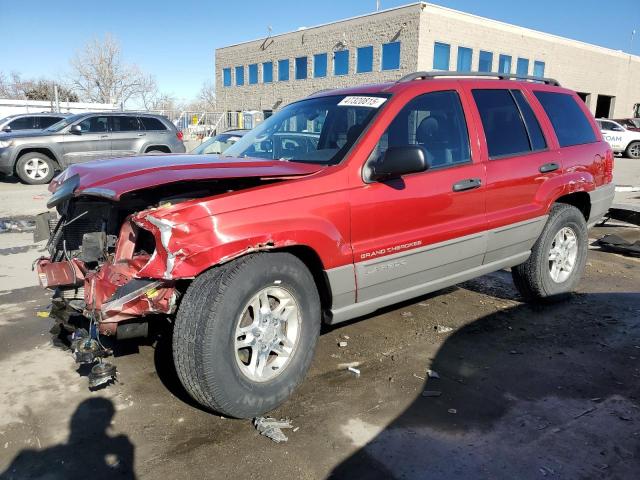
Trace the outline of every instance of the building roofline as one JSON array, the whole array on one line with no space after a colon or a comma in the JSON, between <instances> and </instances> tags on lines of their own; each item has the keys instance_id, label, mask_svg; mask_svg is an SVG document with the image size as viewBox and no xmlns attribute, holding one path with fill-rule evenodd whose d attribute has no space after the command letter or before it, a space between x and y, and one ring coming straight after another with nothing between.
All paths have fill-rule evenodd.
<instances>
[{"instance_id":1,"label":"building roofline","mask_svg":"<svg viewBox=\"0 0 640 480\"><path fill-rule=\"evenodd\" d=\"M602 46L551 33L545 32L531 28L518 25L466 12L427 2L423 2L427 8L431 8L437 10L441 10L455 15L467 17L487 23L493 24L501 27L516 28L535 35L554 39L581 46L601 50L621 56L627 57L631 56L640 60L640 56L631 53Z\"/></svg>"},{"instance_id":2,"label":"building roofline","mask_svg":"<svg viewBox=\"0 0 640 480\"><path fill-rule=\"evenodd\" d=\"M426 2L421 1L417 2L411 3L376 11L350 17L308 27L302 27L298 30L293 30L258 38L224 46L216 49L216 50L220 50L255 42L263 41L269 38L273 38L296 33L302 33L313 29L320 28L340 23L359 19L380 14L382 14L397 10L419 6L427 6Z\"/></svg>"},{"instance_id":3,"label":"building roofline","mask_svg":"<svg viewBox=\"0 0 640 480\"><path fill-rule=\"evenodd\" d=\"M224 46L215 50L221 50L255 42L265 41L268 38L274 38L324 27L336 24L403 9L419 6L423 8L430 8L442 11L459 16L467 17L487 23L503 27L519 29L534 35L562 41L575 45L600 50L610 54L625 57L631 57L636 60L640 60L640 56L627 52L583 41L514 24L454 9L428 2L420 1L411 3L341 19L312 26L271 35Z\"/></svg>"}]
</instances>

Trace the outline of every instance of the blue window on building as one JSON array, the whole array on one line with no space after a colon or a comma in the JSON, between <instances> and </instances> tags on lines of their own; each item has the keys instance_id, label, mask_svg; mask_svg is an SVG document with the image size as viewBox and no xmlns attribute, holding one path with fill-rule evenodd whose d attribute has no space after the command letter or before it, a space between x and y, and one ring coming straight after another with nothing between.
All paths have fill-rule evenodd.
<instances>
[{"instance_id":1,"label":"blue window on building","mask_svg":"<svg viewBox=\"0 0 640 480\"><path fill-rule=\"evenodd\" d=\"M258 65L256 64L250 64L249 67L249 84L257 84L258 82Z\"/></svg>"},{"instance_id":2,"label":"blue window on building","mask_svg":"<svg viewBox=\"0 0 640 480\"><path fill-rule=\"evenodd\" d=\"M244 66L237 66L235 67L236 85L240 86L244 85Z\"/></svg>"},{"instance_id":3,"label":"blue window on building","mask_svg":"<svg viewBox=\"0 0 640 480\"><path fill-rule=\"evenodd\" d=\"M338 76L341 75L347 75L349 72L349 50L342 50L334 52L334 75Z\"/></svg>"},{"instance_id":4,"label":"blue window on building","mask_svg":"<svg viewBox=\"0 0 640 480\"><path fill-rule=\"evenodd\" d=\"M308 60L306 56L302 57L297 57L295 60L295 79L299 80L307 78L307 72Z\"/></svg>"},{"instance_id":5,"label":"blue window on building","mask_svg":"<svg viewBox=\"0 0 640 480\"><path fill-rule=\"evenodd\" d=\"M382 45L382 53L381 70L395 70L400 68L400 48L401 42L396 42L387 43Z\"/></svg>"},{"instance_id":6,"label":"blue window on building","mask_svg":"<svg viewBox=\"0 0 640 480\"><path fill-rule=\"evenodd\" d=\"M314 54L314 77L319 78L326 77L327 73L327 53L322 53L320 54Z\"/></svg>"},{"instance_id":7,"label":"blue window on building","mask_svg":"<svg viewBox=\"0 0 640 480\"><path fill-rule=\"evenodd\" d=\"M223 86L227 87L231 86L232 82L231 75L231 68L224 68L223 71Z\"/></svg>"},{"instance_id":8,"label":"blue window on building","mask_svg":"<svg viewBox=\"0 0 640 480\"><path fill-rule=\"evenodd\" d=\"M534 62L533 75L536 77L540 77L540 78L544 77L545 67L545 62L540 61L536 61Z\"/></svg>"},{"instance_id":9,"label":"blue window on building","mask_svg":"<svg viewBox=\"0 0 640 480\"><path fill-rule=\"evenodd\" d=\"M264 62L262 66L263 66L263 71L262 75L263 79L263 83L271 83L273 80L273 62Z\"/></svg>"},{"instance_id":10,"label":"blue window on building","mask_svg":"<svg viewBox=\"0 0 640 480\"><path fill-rule=\"evenodd\" d=\"M278 80L281 81L288 81L289 79L289 60L287 59L283 59L278 61Z\"/></svg>"},{"instance_id":11,"label":"blue window on building","mask_svg":"<svg viewBox=\"0 0 640 480\"><path fill-rule=\"evenodd\" d=\"M491 72L492 70L493 57L493 53L488 51L482 51L482 49L479 53L479 61L478 72Z\"/></svg>"},{"instance_id":12,"label":"blue window on building","mask_svg":"<svg viewBox=\"0 0 640 480\"><path fill-rule=\"evenodd\" d=\"M518 58L517 61L516 73L519 75L528 75L529 65L529 60L525 58Z\"/></svg>"},{"instance_id":13,"label":"blue window on building","mask_svg":"<svg viewBox=\"0 0 640 480\"><path fill-rule=\"evenodd\" d=\"M508 55L502 55L502 53L499 57L499 61L498 72L501 73L511 73L511 69L512 57Z\"/></svg>"},{"instance_id":14,"label":"blue window on building","mask_svg":"<svg viewBox=\"0 0 640 480\"><path fill-rule=\"evenodd\" d=\"M437 70L449 70L450 64L450 45L444 43L434 42L434 49L433 68Z\"/></svg>"},{"instance_id":15,"label":"blue window on building","mask_svg":"<svg viewBox=\"0 0 640 480\"><path fill-rule=\"evenodd\" d=\"M372 72L373 68L373 46L365 46L357 49L357 56L356 63L357 61L356 69L357 73L361 73Z\"/></svg>"},{"instance_id":16,"label":"blue window on building","mask_svg":"<svg viewBox=\"0 0 640 480\"><path fill-rule=\"evenodd\" d=\"M465 47L458 47L457 67L457 71L463 72L467 72L471 71L472 61L472 49Z\"/></svg>"}]
</instances>

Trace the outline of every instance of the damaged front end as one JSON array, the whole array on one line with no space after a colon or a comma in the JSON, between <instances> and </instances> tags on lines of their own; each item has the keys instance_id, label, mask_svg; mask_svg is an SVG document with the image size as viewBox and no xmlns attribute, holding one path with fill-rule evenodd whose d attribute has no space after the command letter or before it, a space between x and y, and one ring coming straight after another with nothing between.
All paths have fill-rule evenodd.
<instances>
[{"instance_id":1,"label":"damaged front end","mask_svg":"<svg viewBox=\"0 0 640 480\"><path fill-rule=\"evenodd\" d=\"M73 315L81 315L95 322L96 331L101 334L127 338L147 335L147 318L152 315L171 315L175 310L180 294L178 283L189 275L173 276L173 268L181 252L173 252L169 246L173 229L185 229L164 218L162 214L178 204L264 183L257 179L218 180L194 184L180 183L131 192L116 199L109 198L105 192L75 195L67 183L76 181L72 178L59 185L48 204L57 208L59 219L52 213L41 214L36 223L35 239L50 237L46 246L49 256L37 259L34 265L41 285L53 291L51 316L66 326Z\"/></svg>"}]
</instances>

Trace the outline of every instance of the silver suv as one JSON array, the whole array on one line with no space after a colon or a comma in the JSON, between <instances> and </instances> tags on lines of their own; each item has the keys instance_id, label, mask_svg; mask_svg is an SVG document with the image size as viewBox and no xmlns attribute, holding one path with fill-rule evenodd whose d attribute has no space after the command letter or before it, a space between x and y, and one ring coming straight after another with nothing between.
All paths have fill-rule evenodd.
<instances>
[{"instance_id":1,"label":"silver suv","mask_svg":"<svg viewBox=\"0 0 640 480\"><path fill-rule=\"evenodd\" d=\"M108 112L110 113L85 113L67 117L42 131L17 132L0 135L0 172L9 175L17 175L25 184L47 184L53 177L56 170L61 170L70 165L98 159L128 156L147 153L185 153L185 147L182 141L182 133L165 117L153 114Z\"/></svg>"}]
</instances>

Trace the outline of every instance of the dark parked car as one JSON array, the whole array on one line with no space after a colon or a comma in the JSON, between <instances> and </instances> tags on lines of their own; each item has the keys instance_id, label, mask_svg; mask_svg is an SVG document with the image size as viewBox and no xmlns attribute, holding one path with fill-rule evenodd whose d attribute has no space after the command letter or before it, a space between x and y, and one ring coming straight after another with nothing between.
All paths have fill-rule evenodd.
<instances>
[{"instance_id":1,"label":"dark parked car","mask_svg":"<svg viewBox=\"0 0 640 480\"><path fill-rule=\"evenodd\" d=\"M212 137L194 148L190 153L193 154L221 154L228 148L234 144L250 130L246 129L238 129L236 130L230 130Z\"/></svg>"},{"instance_id":2,"label":"dark parked car","mask_svg":"<svg viewBox=\"0 0 640 480\"><path fill-rule=\"evenodd\" d=\"M43 112L41 113L32 113L11 115L4 118L0 119L0 131L8 133L11 132L27 130L40 130L45 129L72 114L66 113L51 113Z\"/></svg>"},{"instance_id":3,"label":"dark parked car","mask_svg":"<svg viewBox=\"0 0 640 480\"><path fill-rule=\"evenodd\" d=\"M53 177L56 170L62 170L70 165L98 159L128 156L147 153L185 153L185 148L182 139L182 133L165 117L151 114L111 112L107 113L84 113L67 117L42 131L18 132L0 135L0 172L9 175L16 174L25 184L47 184Z\"/></svg>"}]
</instances>

